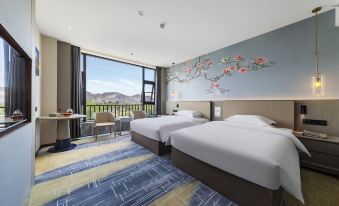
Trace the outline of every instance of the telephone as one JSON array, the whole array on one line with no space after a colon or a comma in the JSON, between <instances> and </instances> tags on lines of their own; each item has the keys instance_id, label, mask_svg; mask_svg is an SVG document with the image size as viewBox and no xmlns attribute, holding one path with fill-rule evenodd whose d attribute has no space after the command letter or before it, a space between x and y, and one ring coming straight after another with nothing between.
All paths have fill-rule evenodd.
<instances>
[{"instance_id":1,"label":"telephone","mask_svg":"<svg viewBox=\"0 0 339 206\"><path fill-rule=\"evenodd\" d=\"M325 139L327 138L327 134L323 133L319 133L306 130L304 130L303 133L304 136L316 138L320 138Z\"/></svg>"}]
</instances>

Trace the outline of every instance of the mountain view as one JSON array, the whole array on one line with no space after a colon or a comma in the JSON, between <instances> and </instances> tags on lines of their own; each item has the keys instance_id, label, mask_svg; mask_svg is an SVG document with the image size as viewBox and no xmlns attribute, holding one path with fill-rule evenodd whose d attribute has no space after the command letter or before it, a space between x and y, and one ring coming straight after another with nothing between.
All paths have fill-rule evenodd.
<instances>
[{"instance_id":1,"label":"mountain view","mask_svg":"<svg viewBox=\"0 0 339 206\"><path fill-rule=\"evenodd\" d=\"M86 91L86 96L87 102L95 104L96 103L116 104L140 104L141 100L141 96L140 94L136 94L131 96L127 96L127 95L116 92L112 92L96 93L94 94L88 91Z\"/></svg>"}]
</instances>

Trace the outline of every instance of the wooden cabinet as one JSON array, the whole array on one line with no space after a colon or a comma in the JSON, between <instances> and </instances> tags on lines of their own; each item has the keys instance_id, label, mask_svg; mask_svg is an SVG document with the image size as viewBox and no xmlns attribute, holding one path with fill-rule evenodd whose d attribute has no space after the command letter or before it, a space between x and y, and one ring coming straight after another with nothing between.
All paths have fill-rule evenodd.
<instances>
[{"instance_id":1,"label":"wooden cabinet","mask_svg":"<svg viewBox=\"0 0 339 206\"><path fill-rule=\"evenodd\" d=\"M301 166L313 169L331 174L336 175L339 179L339 137L329 137L326 139L320 139L316 138L306 137L298 133L294 133L301 141L305 146L311 154L311 157L304 153L300 154L300 160Z\"/></svg>"}]
</instances>

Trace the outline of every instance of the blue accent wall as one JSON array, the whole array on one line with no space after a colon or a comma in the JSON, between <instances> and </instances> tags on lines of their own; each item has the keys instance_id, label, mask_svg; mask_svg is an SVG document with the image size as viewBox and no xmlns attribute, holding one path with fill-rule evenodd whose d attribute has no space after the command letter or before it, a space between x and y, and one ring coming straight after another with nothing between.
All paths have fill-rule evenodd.
<instances>
[{"instance_id":1,"label":"blue accent wall","mask_svg":"<svg viewBox=\"0 0 339 206\"><path fill-rule=\"evenodd\" d=\"M193 85L176 81L167 82L167 96L168 100L213 100L236 99L309 99L316 98L312 96L312 77L315 73L315 19L313 17L304 20L236 44L213 52L206 55L213 61L213 65L208 72L208 76L215 76L223 73L224 65L218 63L221 58L241 54L246 58L255 58L259 56L264 56L270 61L275 61L277 65L262 69L241 74L235 71L230 77L226 76L219 80L220 86L229 91L224 93L216 92L210 94L206 91L212 83L204 78L197 78L193 80ZM339 28L335 26L335 16L334 9L319 15L319 64L320 72L326 76L326 95L320 98L330 99L339 97ZM182 62L174 67L174 71L180 74L184 78L182 70L185 66ZM199 57L192 59L192 65L199 61ZM175 92L174 96L170 95L173 88ZM200 61L207 57L201 56Z\"/></svg>"}]
</instances>

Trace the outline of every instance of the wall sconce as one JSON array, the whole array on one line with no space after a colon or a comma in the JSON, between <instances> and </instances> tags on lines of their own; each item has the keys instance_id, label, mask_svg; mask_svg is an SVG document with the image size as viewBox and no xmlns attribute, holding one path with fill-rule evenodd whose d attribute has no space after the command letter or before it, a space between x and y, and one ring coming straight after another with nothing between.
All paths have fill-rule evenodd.
<instances>
[{"instance_id":1,"label":"wall sconce","mask_svg":"<svg viewBox=\"0 0 339 206\"><path fill-rule=\"evenodd\" d=\"M305 105L301 105L300 110L300 114L302 115L306 115L307 113L307 106Z\"/></svg>"},{"instance_id":2,"label":"wall sconce","mask_svg":"<svg viewBox=\"0 0 339 206\"><path fill-rule=\"evenodd\" d=\"M179 104L176 104L176 108L179 108Z\"/></svg>"}]
</instances>

